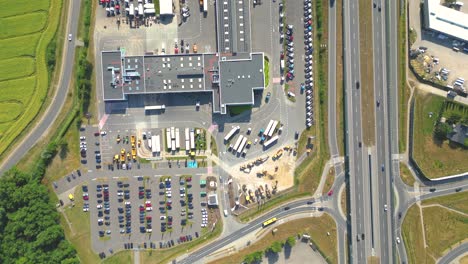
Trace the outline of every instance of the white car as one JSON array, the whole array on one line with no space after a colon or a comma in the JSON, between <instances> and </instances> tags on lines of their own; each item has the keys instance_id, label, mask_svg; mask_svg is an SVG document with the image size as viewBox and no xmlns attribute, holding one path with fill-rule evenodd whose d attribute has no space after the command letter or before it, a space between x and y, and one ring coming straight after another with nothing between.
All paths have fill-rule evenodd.
<instances>
[{"instance_id":1,"label":"white car","mask_svg":"<svg viewBox=\"0 0 468 264\"><path fill-rule=\"evenodd\" d=\"M293 25L288 25L287 28L291 30L293 29Z\"/></svg>"},{"instance_id":2,"label":"white car","mask_svg":"<svg viewBox=\"0 0 468 264\"><path fill-rule=\"evenodd\" d=\"M165 220L166 218L166 216L160 216L160 220Z\"/></svg>"},{"instance_id":3,"label":"white car","mask_svg":"<svg viewBox=\"0 0 468 264\"><path fill-rule=\"evenodd\" d=\"M387 211L388 209L388 207L386 203L384 206L384 211Z\"/></svg>"},{"instance_id":4,"label":"white car","mask_svg":"<svg viewBox=\"0 0 468 264\"><path fill-rule=\"evenodd\" d=\"M125 205L131 205L131 202L127 201L126 203L125 201Z\"/></svg>"},{"instance_id":5,"label":"white car","mask_svg":"<svg viewBox=\"0 0 468 264\"><path fill-rule=\"evenodd\" d=\"M146 211L150 212L151 210L152 212L152 207L146 207Z\"/></svg>"},{"instance_id":6,"label":"white car","mask_svg":"<svg viewBox=\"0 0 468 264\"><path fill-rule=\"evenodd\" d=\"M152 229L146 229L147 234L148 233L152 233Z\"/></svg>"},{"instance_id":7,"label":"white car","mask_svg":"<svg viewBox=\"0 0 468 264\"><path fill-rule=\"evenodd\" d=\"M87 139L86 138L85 136L81 136L80 139L81 140L83 141Z\"/></svg>"},{"instance_id":8,"label":"white car","mask_svg":"<svg viewBox=\"0 0 468 264\"><path fill-rule=\"evenodd\" d=\"M97 207L97 209L102 209L103 206L100 204L98 204Z\"/></svg>"},{"instance_id":9,"label":"white car","mask_svg":"<svg viewBox=\"0 0 468 264\"><path fill-rule=\"evenodd\" d=\"M107 135L107 132L105 131L101 131L100 135L101 133L101 136L103 136Z\"/></svg>"},{"instance_id":10,"label":"white car","mask_svg":"<svg viewBox=\"0 0 468 264\"><path fill-rule=\"evenodd\" d=\"M399 245L401 241L399 237L396 237L396 241Z\"/></svg>"},{"instance_id":11,"label":"white car","mask_svg":"<svg viewBox=\"0 0 468 264\"><path fill-rule=\"evenodd\" d=\"M68 40L71 41L72 39L72 34L69 34L68 36Z\"/></svg>"},{"instance_id":12,"label":"white car","mask_svg":"<svg viewBox=\"0 0 468 264\"><path fill-rule=\"evenodd\" d=\"M83 208L83 212L88 212L89 210L89 208Z\"/></svg>"}]
</instances>

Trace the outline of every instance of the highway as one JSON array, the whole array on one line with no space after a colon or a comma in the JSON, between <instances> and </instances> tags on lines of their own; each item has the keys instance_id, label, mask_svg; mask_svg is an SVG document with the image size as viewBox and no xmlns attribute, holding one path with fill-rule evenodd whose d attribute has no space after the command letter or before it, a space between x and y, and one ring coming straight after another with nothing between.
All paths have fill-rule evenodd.
<instances>
[{"instance_id":1,"label":"highway","mask_svg":"<svg viewBox=\"0 0 468 264\"><path fill-rule=\"evenodd\" d=\"M391 228L392 206L390 197L392 186L390 180L392 172L390 165L391 158L389 132L389 114L388 93L390 89L397 88L388 86L387 81L387 64L385 18L386 7L384 1L379 0L374 2L377 7L367 7L372 9L373 42L374 76L374 101L376 102L375 115L376 160L373 172L375 173L372 178L375 183L372 188L377 190L376 195L372 199L378 203L373 203L373 230L374 238L377 243L372 248L376 256L380 257L381 263L393 263L393 238Z\"/></svg>"},{"instance_id":2,"label":"highway","mask_svg":"<svg viewBox=\"0 0 468 264\"><path fill-rule=\"evenodd\" d=\"M346 157L348 164L347 172L349 176L350 206L351 229L348 233L350 248L349 252L351 263L366 263L368 254L366 250L366 244L372 240L369 234L370 221L369 186L369 174L362 149L362 131L361 100L360 91L357 87L357 83L360 82L360 62L359 39L359 11L358 1L344 1L343 29L344 35L344 44L345 94L346 130L345 141ZM361 241L364 236L365 240Z\"/></svg>"},{"instance_id":3,"label":"highway","mask_svg":"<svg viewBox=\"0 0 468 264\"><path fill-rule=\"evenodd\" d=\"M0 175L1 175L20 161L37 142L41 140L44 136L49 135L48 130L55 121L61 110L66 100L74 65L75 49L75 42L77 34L80 10L81 6L81 0L75 0L70 2L68 13L68 22L64 44L63 55L58 57L62 59L62 73L58 70L57 74L61 77L53 99L40 120L35 120L36 124L22 140L5 158L0 167ZM73 40L68 42L67 37L69 33L73 34Z\"/></svg>"}]
</instances>

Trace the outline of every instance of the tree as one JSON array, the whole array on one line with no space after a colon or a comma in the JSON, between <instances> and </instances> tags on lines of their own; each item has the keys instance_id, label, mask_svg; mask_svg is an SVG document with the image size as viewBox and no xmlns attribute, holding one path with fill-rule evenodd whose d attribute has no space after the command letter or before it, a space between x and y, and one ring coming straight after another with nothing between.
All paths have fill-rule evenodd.
<instances>
[{"instance_id":1,"label":"tree","mask_svg":"<svg viewBox=\"0 0 468 264\"><path fill-rule=\"evenodd\" d=\"M438 123L435 128L434 133L435 138L439 139L440 140L445 140L447 136L447 135L450 131L450 128L448 124L444 123Z\"/></svg>"},{"instance_id":2,"label":"tree","mask_svg":"<svg viewBox=\"0 0 468 264\"><path fill-rule=\"evenodd\" d=\"M257 251L255 252L254 252L245 256L244 261L245 262L248 264L256 263L261 261L262 259L262 253L261 251Z\"/></svg>"},{"instance_id":3,"label":"tree","mask_svg":"<svg viewBox=\"0 0 468 264\"><path fill-rule=\"evenodd\" d=\"M278 253L282 251L283 243L279 241L274 241L271 245L271 246L267 248L265 252L267 253L269 252L274 253Z\"/></svg>"},{"instance_id":4,"label":"tree","mask_svg":"<svg viewBox=\"0 0 468 264\"><path fill-rule=\"evenodd\" d=\"M447 123L451 124L455 124L459 122L462 118L461 114L457 112L452 112L448 117L446 121L447 121Z\"/></svg>"},{"instance_id":5,"label":"tree","mask_svg":"<svg viewBox=\"0 0 468 264\"><path fill-rule=\"evenodd\" d=\"M296 241L295 237L293 236L291 236L287 238L286 243L288 246L293 247L295 245Z\"/></svg>"}]
</instances>

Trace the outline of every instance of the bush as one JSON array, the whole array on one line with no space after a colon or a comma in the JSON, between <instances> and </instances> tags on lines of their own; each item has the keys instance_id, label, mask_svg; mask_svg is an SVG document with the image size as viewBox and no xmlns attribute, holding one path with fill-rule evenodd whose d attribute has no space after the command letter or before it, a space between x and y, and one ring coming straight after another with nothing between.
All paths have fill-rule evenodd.
<instances>
[{"instance_id":1,"label":"bush","mask_svg":"<svg viewBox=\"0 0 468 264\"><path fill-rule=\"evenodd\" d=\"M47 47L46 54L46 62L49 73L49 74L53 72L55 67L56 61L56 49L57 47L56 38L54 37Z\"/></svg>"}]
</instances>

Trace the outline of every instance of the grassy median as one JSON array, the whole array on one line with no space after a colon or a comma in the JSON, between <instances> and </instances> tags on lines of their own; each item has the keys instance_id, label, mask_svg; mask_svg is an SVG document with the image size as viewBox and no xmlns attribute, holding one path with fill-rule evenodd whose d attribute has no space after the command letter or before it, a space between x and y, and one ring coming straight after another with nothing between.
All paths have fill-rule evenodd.
<instances>
[{"instance_id":1,"label":"grassy median","mask_svg":"<svg viewBox=\"0 0 468 264\"><path fill-rule=\"evenodd\" d=\"M398 100L399 110L398 108L399 122L398 126L399 132L399 152L401 153L406 151L407 135L407 129L408 101L410 94L410 89L407 84L407 78L406 74L407 70L406 63L407 49L407 45L406 41L407 37L406 30L406 16L407 8L403 8L404 12L400 15L399 19L398 28L398 71L398 94L399 92ZM400 6L402 2L398 0L397 4L399 8L398 10L402 10ZM405 3L407 1L402 1Z\"/></svg>"},{"instance_id":2,"label":"grassy median","mask_svg":"<svg viewBox=\"0 0 468 264\"><path fill-rule=\"evenodd\" d=\"M374 65L373 56L373 39L372 16L372 0L361 0L359 3L359 20L360 60L361 76L362 76L360 84L361 100L361 112L362 118L363 144L371 146L375 144L375 119L374 112L375 114L374 105L374 73L373 69ZM355 84L352 84L352 89L355 89Z\"/></svg>"}]
</instances>

